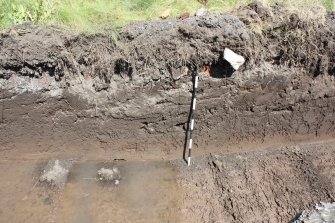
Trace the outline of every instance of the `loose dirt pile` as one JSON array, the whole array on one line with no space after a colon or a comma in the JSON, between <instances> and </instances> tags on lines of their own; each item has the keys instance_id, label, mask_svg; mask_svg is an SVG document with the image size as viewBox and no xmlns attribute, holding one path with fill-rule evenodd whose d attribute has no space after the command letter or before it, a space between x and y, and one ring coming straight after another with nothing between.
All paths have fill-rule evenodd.
<instances>
[{"instance_id":1,"label":"loose dirt pile","mask_svg":"<svg viewBox=\"0 0 335 223\"><path fill-rule=\"evenodd\" d=\"M41 183L45 183L49 185L50 186L59 188L64 186L65 183L69 174L70 169L73 163L72 161L68 160L55 160L53 161L49 161L43 172L40 177L39 180Z\"/></svg>"},{"instance_id":2,"label":"loose dirt pile","mask_svg":"<svg viewBox=\"0 0 335 223\"><path fill-rule=\"evenodd\" d=\"M335 203L325 203L321 202L321 203L316 205L314 209L314 210L303 211L303 212L299 218L292 223L309 223L316 222L314 223L330 222L334 222L335 220Z\"/></svg>"},{"instance_id":3,"label":"loose dirt pile","mask_svg":"<svg viewBox=\"0 0 335 223\"><path fill-rule=\"evenodd\" d=\"M108 169L110 168L104 168L104 167L99 170L98 171L98 178L100 181L107 182L114 182L115 185L118 185L120 181L121 177L120 175L120 171L115 167Z\"/></svg>"},{"instance_id":4,"label":"loose dirt pile","mask_svg":"<svg viewBox=\"0 0 335 223\"><path fill-rule=\"evenodd\" d=\"M191 74L198 70L205 70L209 73L200 78L197 99L197 112L194 140L195 156L207 155L211 152L223 154L220 158L210 157L210 170L207 163L198 164L204 169L204 178L196 176L194 180L200 185L206 179L213 181L207 200L189 194L202 212L193 211L197 219L219 221L221 215L232 222L287 222L305 208L319 202L333 201L333 190L329 179L315 170L310 155L270 154L269 161L265 154L251 155L247 160L236 157L231 162L225 154L256 150L273 145L277 148L303 141L325 140L334 137L335 129L335 14L314 7L308 15L293 13L278 4L269 8L257 3L253 3L230 14L215 14L178 20L142 22L129 25L115 33L74 35L54 27L45 28L27 24L17 26L0 34L0 155L6 159L15 159L19 157L38 159L69 157L79 160L166 159L181 159L183 150L191 97ZM226 47L246 58L245 63L236 73L222 57ZM330 154L322 156L316 155L313 162L321 162L334 157ZM269 169L264 169L261 159L271 164ZM263 167L264 177L257 176L259 169ZM236 177L225 175L233 172L241 173ZM279 201L276 194L281 194Z\"/></svg>"}]
</instances>

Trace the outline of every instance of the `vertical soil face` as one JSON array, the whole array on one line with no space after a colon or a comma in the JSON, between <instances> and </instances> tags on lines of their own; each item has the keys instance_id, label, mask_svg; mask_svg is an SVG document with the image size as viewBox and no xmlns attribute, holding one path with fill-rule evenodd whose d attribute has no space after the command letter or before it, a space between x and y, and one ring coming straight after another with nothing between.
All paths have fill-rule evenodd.
<instances>
[{"instance_id":1,"label":"vertical soil face","mask_svg":"<svg viewBox=\"0 0 335 223\"><path fill-rule=\"evenodd\" d=\"M200 78L197 100L197 111L195 131L195 156L219 153L223 156L217 159L225 166L225 171L217 169L212 157L204 163L198 160L200 167L190 170L190 194L182 198L186 203L177 207L187 219L180 222L219 221L220 215L227 222L287 222L303 209L319 200L333 200L332 181L322 171L327 167L332 174L332 154L324 155L317 153L314 158L313 148L309 148L305 155L274 153L251 153L274 143L280 149L283 145L332 138L335 132L335 94L334 65L335 27L334 12L321 12L313 8L313 19L290 13L279 5L267 8L256 2L237 10L231 15L223 14L192 17L182 20L157 21L136 23L125 27L120 31L117 42L107 34L75 35L50 27L46 28L25 24L0 33L0 153L4 160L43 160L56 157L98 161L120 159L182 159L192 91L191 74L201 70L208 72ZM237 72L222 58L225 47L245 57L246 62ZM202 192L198 188L202 181L201 174L211 183L209 192ZM141 164L128 180L132 186L141 173ZM249 150L248 159L223 154L238 153ZM79 171L77 181L84 190L91 190L82 178ZM141 214L143 218L171 218L163 214L146 216L146 211ZM189 213L184 207L187 202L194 203ZM320 161L330 158L328 167L322 166ZM147 199L149 207L161 201ZM128 207L128 203L119 200L119 207ZM78 213L77 219L87 219L84 213ZM88 174L96 167L86 164ZM169 173L152 173L155 178ZM207 196L206 200L200 200L203 193ZM183 167L179 166L183 177ZM139 187L147 187L143 182ZM196 207L204 213L196 212Z\"/></svg>"}]
</instances>

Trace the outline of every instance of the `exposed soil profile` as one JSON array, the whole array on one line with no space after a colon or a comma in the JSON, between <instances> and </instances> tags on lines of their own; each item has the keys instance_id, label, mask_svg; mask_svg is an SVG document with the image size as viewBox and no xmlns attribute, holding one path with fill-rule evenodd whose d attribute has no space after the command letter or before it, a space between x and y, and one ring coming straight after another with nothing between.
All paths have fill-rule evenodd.
<instances>
[{"instance_id":1,"label":"exposed soil profile","mask_svg":"<svg viewBox=\"0 0 335 223\"><path fill-rule=\"evenodd\" d=\"M122 28L116 41L110 34L74 35L54 27L39 27L27 23L0 33L0 132L1 176L10 183L1 187L1 194L5 194L10 185L14 187L0 204L0 220L7 222L19 222L31 215L30 222L49 221L94 222L137 222L157 222L289 222L305 209L321 201L334 202L334 144L332 140L335 134L335 13L313 9L313 18L291 13L279 5L268 8L256 2L228 14L215 14L178 20L162 20L135 23ZM121 180L120 189L126 195L128 190L135 190L136 168L144 179L158 180L143 192L145 196L134 194L140 200L133 200L133 217L126 218L127 208L131 202L122 200L115 191L110 196L100 194L95 181L86 181L81 178L94 178L99 163L126 160L123 165L135 172L129 175L123 189ZM83 172L78 178L70 176L61 192L41 187L33 190L31 197L24 198L33 186L37 167L49 159L75 159L74 168ZM196 123L194 134L194 164L187 169L182 160L192 89L191 75L202 68L209 72L200 78L197 99ZM245 57L246 62L237 72L222 58L225 47ZM27 208L20 216L9 214L11 208L16 211L30 206L31 202L40 204L32 216ZM9 199L14 194L23 195L22 207ZM157 207L157 212L148 214L141 202L147 202L149 207ZM21 186L17 177L13 165L18 165L18 175L26 180ZM113 212L108 212L108 204L116 198L117 202ZM141 165L135 163L147 159L148 171ZM44 211L52 212L50 219L42 218ZM150 201L150 190L157 192ZM141 180L138 187L148 187ZM74 194L76 186L83 188ZM159 159L164 165L155 165Z\"/></svg>"}]
</instances>

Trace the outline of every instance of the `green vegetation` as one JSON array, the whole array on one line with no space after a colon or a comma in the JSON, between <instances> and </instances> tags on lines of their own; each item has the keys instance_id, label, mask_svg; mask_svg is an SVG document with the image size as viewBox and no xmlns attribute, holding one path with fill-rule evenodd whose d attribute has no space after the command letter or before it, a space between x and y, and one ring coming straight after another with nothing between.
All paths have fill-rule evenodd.
<instances>
[{"instance_id":1,"label":"green vegetation","mask_svg":"<svg viewBox=\"0 0 335 223\"><path fill-rule=\"evenodd\" d=\"M171 10L171 17L176 17L187 11L191 14L195 13L202 5L196 0L0 0L0 29L5 28L28 21L38 24L55 24L68 29L93 32L101 30L105 28L121 26L131 22L158 18L167 9ZM285 3L290 8L294 8L300 11L307 7L318 6L324 7L328 10L334 10L334 0L278 0L277 2ZM225 12L233 9L241 5L248 4L254 0L208 0L207 8L212 12ZM268 5L273 4L276 0L262 0L261 2Z\"/></svg>"}]
</instances>

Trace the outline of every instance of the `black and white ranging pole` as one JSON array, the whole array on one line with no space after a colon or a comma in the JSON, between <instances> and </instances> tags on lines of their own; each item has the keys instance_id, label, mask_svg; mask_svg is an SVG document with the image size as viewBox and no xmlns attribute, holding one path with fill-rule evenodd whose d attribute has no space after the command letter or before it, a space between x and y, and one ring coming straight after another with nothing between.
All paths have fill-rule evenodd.
<instances>
[{"instance_id":1,"label":"black and white ranging pole","mask_svg":"<svg viewBox=\"0 0 335 223\"><path fill-rule=\"evenodd\" d=\"M198 85L199 78L199 74L200 73L196 72L193 79L193 83L192 100L192 106L191 113L190 117L191 117L189 125L189 137L188 152L188 156L187 163L189 167L191 163L191 156L192 146L193 140L192 135L194 127L195 110L196 106L196 93Z\"/></svg>"}]
</instances>

